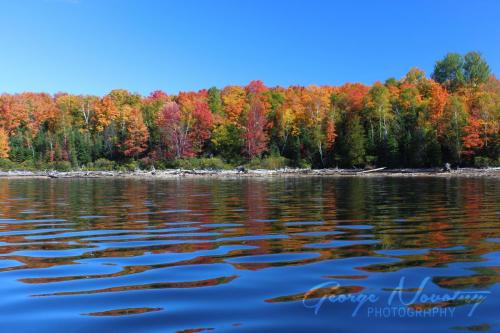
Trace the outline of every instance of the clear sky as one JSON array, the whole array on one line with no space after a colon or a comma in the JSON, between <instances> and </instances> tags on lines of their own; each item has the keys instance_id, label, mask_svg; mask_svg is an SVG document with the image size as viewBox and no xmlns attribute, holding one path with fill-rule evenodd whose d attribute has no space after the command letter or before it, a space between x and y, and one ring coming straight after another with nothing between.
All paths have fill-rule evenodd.
<instances>
[{"instance_id":1,"label":"clear sky","mask_svg":"<svg viewBox=\"0 0 500 333\"><path fill-rule=\"evenodd\" d=\"M368 84L391 77L401 78L413 65L431 73L435 61L450 51L463 53L471 49L482 52L497 77L500 71L500 1L496 0L383 0L369 1L301 0L177 0L0 0L0 92L43 91L52 93L63 91L79 94L104 94L117 87L144 94L160 89L172 94L182 90L194 90L231 84L245 84L254 79L261 79L269 86L279 85L340 84L347 82L362 82Z\"/></svg>"}]
</instances>

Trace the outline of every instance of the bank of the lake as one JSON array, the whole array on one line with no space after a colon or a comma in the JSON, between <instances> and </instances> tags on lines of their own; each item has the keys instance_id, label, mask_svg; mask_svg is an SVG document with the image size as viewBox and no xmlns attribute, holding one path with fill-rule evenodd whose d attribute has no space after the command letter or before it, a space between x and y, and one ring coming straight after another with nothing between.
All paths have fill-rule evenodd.
<instances>
[{"instance_id":1,"label":"bank of the lake","mask_svg":"<svg viewBox=\"0 0 500 333\"><path fill-rule=\"evenodd\" d=\"M225 178L256 177L382 177L488 177L500 177L500 168L461 168L447 172L437 168L427 169L339 169L308 169L288 168L272 170L263 169L247 170L232 169L228 170L198 169L178 169L156 170L116 171L91 171L81 170L64 172L51 170L30 171L24 170L20 170L0 171L0 178L140 178L157 179L187 177L202 177Z\"/></svg>"}]
</instances>

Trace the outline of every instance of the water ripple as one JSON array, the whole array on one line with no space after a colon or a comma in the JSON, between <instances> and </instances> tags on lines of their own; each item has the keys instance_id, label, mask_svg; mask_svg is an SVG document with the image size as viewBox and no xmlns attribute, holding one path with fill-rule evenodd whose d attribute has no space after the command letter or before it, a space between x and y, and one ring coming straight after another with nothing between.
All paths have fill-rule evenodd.
<instances>
[{"instance_id":1,"label":"water ripple","mask_svg":"<svg viewBox=\"0 0 500 333\"><path fill-rule=\"evenodd\" d=\"M308 331L321 332L377 329L386 332L415 331L442 332L460 330L497 329L500 325L495 315L499 307L500 245L499 241L500 182L495 179L454 178L450 179L315 178L282 179L198 179L143 181L120 179L28 180L0 179L0 299L2 330L9 332L52 332L56 326L61 331L94 332L118 330L122 332L283 331ZM452 309L461 314L452 319L427 320L392 317L388 320L370 318L363 306L357 316L352 316L353 304L337 301L372 294L380 299L399 292L410 298L419 292L448 293L464 291L488 291L487 299L480 303L473 317L466 316L472 304L454 300L434 303L440 309ZM421 299L408 307L416 310L432 309L433 304ZM401 279L408 281L404 287L399 285Z\"/></svg>"}]
</instances>

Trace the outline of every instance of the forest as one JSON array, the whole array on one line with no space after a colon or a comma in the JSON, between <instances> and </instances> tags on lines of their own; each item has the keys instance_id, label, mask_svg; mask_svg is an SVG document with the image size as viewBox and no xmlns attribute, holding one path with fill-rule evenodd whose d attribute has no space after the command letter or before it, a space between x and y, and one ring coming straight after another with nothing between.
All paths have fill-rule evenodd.
<instances>
[{"instance_id":1,"label":"forest","mask_svg":"<svg viewBox=\"0 0 500 333\"><path fill-rule=\"evenodd\" d=\"M369 86L358 83L347 83L340 86L310 86L268 87L261 81L252 81L246 86L230 86L168 95L160 90L145 96L120 89L113 90L104 96L78 95L63 93L52 94L29 92L0 95L0 169L52 169L125 170L180 167L187 168L228 168L240 165L256 168L300 167L304 168L357 167L435 167L450 163L455 166L500 166L500 81L492 74L488 64L479 52L470 52L464 55L451 52L437 62L430 78L421 70L413 68L400 80L392 78Z\"/></svg>"}]
</instances>

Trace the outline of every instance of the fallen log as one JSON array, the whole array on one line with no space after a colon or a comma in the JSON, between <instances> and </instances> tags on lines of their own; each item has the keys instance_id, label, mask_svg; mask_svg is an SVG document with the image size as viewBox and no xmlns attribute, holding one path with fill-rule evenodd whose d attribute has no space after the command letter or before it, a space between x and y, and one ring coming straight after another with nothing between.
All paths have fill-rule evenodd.
<instances>
[{"instance_id":1,"label":"fallen log","mask_svg":"<svg viewBox=\"0 0 500 333\"><path fill-rule=\"evenodd\" d=\"M386 167L380 167L382 168L377 168L373 169L365 170L358 172L357 173L357 174L361 174L374 172L379 171L386 169Z\"/></svg>"}]
</instances>

